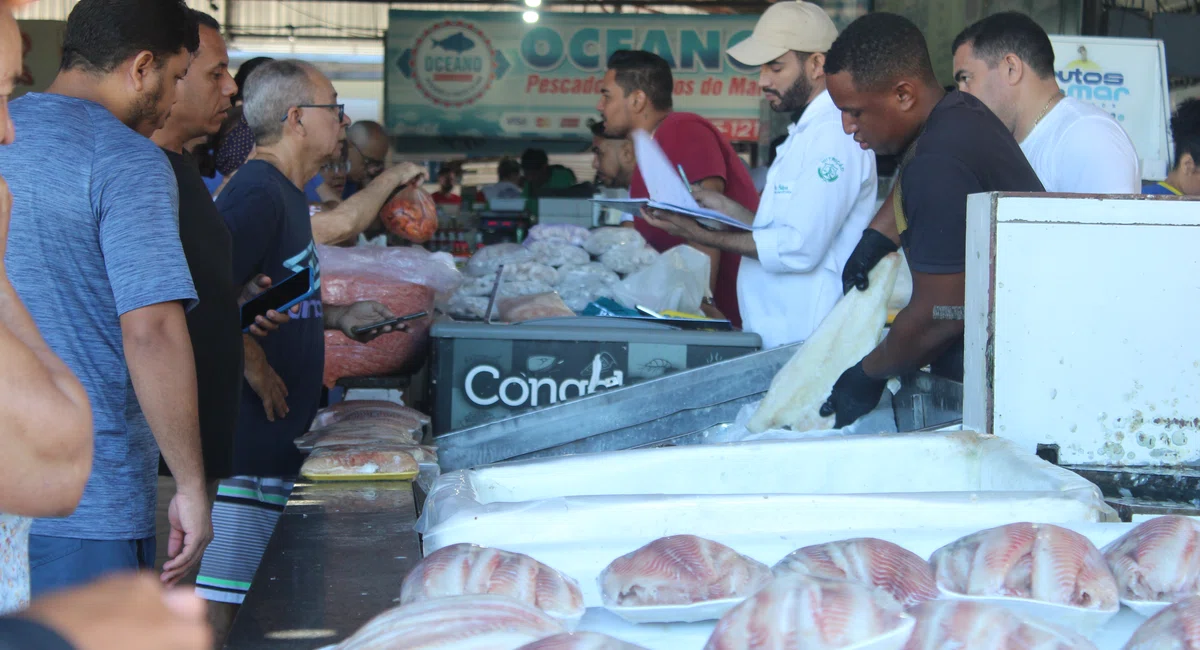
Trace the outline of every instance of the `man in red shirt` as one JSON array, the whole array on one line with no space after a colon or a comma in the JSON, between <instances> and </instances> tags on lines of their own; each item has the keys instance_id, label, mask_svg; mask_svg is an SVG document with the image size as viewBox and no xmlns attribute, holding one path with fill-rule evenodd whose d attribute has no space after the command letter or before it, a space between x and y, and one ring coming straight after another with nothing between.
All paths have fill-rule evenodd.
<instances>
[{"instance_id":1,"label":"man in red shirt","mask_svg":"<svg viewBox=\"0 0 1200 650\"><path fill-rule=\"evenodd\" d=\"M688 180L707 189L722 193L752 212L758 211L758 195L748 170L735 153L730 143L709 121L695 114L673 111L673 79L669 63L649 51L616 51L610 58L601 89L601 98L597 108L604 116L606 132L617 137L627 137L635 128L650 132L673 165L682 165ZM713 261L711 284L717 310L737 326L741 325L737 297L737 279L740 256L690 244L710 255ZM639 216L635 219L634 226L657 251L664 251L685 241L649 224ZM649 193L640 172L635 170L630 187L630 198L649 198Z\"/></svg>"},{"instance_id":2,"label":"man in red shirt","mask_svg":"<svg viewBox=\"0 0 1200 650\"><path fill-rule=\"evenodd\" d=\"M435 204L442 205L461 205L462 201L461 196L453 193L456 177L455 169L451 167L445 167L440 170L438 177L439 190L431 195Z\"/></svg>"}]
</instances>

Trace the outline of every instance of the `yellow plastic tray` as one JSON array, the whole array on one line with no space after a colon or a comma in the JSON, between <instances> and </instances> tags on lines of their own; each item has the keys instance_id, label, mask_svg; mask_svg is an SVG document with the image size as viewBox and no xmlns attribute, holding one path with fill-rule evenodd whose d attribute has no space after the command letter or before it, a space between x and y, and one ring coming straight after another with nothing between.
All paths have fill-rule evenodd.
<instances>
[{"instance_id":1,"label":"yellow plastic tray","mask_svg":"<svg viewBox=\"0 0 1200 650\"><path fill-rule=\"evenodd\" d=\"M323 475L301 474L306 478L313 481L406 481L411 480L417 477L419 471L410 471L412 472L394 473L360 474L334 475Z\"/></svg>"}]
</instances>

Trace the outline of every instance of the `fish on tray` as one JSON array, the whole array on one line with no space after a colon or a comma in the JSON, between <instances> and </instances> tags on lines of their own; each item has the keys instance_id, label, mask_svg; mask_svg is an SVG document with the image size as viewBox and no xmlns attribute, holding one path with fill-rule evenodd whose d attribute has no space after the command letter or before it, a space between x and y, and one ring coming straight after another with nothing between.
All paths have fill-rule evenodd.
<instances>
[{"instance_id":1,"label":"fish on tray","mask_svg":"<svg viewBox=\"0 0 1200 650\"><path fill-rule=\"evenodd\" d=\"M981 531L953 542L935 551L931 559L937 584L942 589L953 593L972 596L1013 597L1100 611L1115 611L1119 606L1116 581L1099 550L1085 537L1071 530L1048 524L1016 523Z\"/></svg>"},{"instance_id":2,"label":"fish on tray","mask_svg":"<svg viewBox=\"0 0 1200 650\"><path fill-rule=\"evenodd\" d=\"M303 476L320 478L340 476L357 476L415 474L419 471L418 463L409 452L400 447L390 446L366 447L354 446L326 448L315 450L303 463L300 472Z\"/></svg>"},{"instance_id":3,"label":"fish on tray","mask_svg":"<svg viewBox=\"0 0 1200 650\"><path fill-rule=\"evenodd\" d=\"M344 400L319 411L313 423L312 428L318 428L330 425L343 420L356 420L369 419L377 417L403 416L416 421L423 426L431 421L429 416L407 406L384 400Z\"/></svg>"},{"instance_id":4,"label":"fish on tray","mask_svg":"<svg viewBox=\"0 0 1200 650\"><path fill-rule=\"evenodd\" d=\"M382 441L373 442L320 446L313 450L315 454L319 450L322 454L345 453L351 453L357 451L382 452L400 452L407 453L418 463L437 463L437 455L435 447L410 444L401 444Z\"/></svg>"},{"instance_id":5,"label":"fish on tray","mask_svg":"<svg viewBox=\"0 0 1200 650\"><path fill-rule=\"evenodd\" d=\"M369 621L352 636L336 646L335 650L506 650L515 650L527 644L565 631L559 623L535 607L507 597L491 595L469 595L417 602L389 610Z\"/></svg>"},{"instance_id":6,"label":"fish on tray","mask_svg":"<svg viewBox=\"0 0 1200 650\"><path fill-rule=\"evenodd\" d=\"M419 443L412 434L370 427L353 430L330 431L324 434L316 433L309 438L314 449L333 446L385 444L415 445Z\"/></svg>"},{"instance_id":7,"label":"fish on tray","mask_svg":"<svg viewBox=\"0 0 1200 650\"><path fill-rule=\"evenodd\" d=\"M578 632L561 634L545 638L522 647L518 650L646 650L643 648L602 634L591 632Z\"/></svg>"},{"instance_id":8,"label":"fish on tray","mask_svg":"<svg viewBox=\"0 0 1200 650\"><path fill-rule=\"evenodd\" d=\"M776 577L793 574L801 574L824 578L848 580L879 589L891 596L900 606L907 609L921 602L936 599L938 595L932 568L925 560L904 548L887 541L873 538L858 538L805 547L793 552L778 562L772 570Z\"/></svg>"},{"instance_id":9,"label":"fish on tray","mask_svg":"<svg viewBox=\"0 0 1200 650\"><path fill-rule=\"evenodd\" d=\"M704 650L836 650L872 640L912 624L910 618L889 598L879 598L877 590L858 583L793 574L775 579L772 583L728 612L719 620Z\"/></svg>"},{"instance_id":10,"label":"fish on tray","mask_svg":"<svg viewBox=\"0 0 1200 650\"><path fill-rule=\"evenodd\" d=\"M904 650L1095 650L1095 646L1083 636L1031 617L1024 617L1003 606L965 601L943 601L926 601L908 612L917 619L916 626Z\"/></svg>"},{"instance_id":11,"label":"fish on tray","mask_svg":"<svg viewBox=\"0 0 1200 650\"><path fill-rule=\"evenodd\" d=\"M678 535L659 539L613 561L599 575L602 599L606 606L634 607L668 605L686 605L728 598L749 596L769 582L773 576L767 566L716 542L691 535Z\"/></svg>"},{"instance_id":12,"label":"fish on tray","mask_svg":"<svg viewBox=\"0 0 1200 650\"><path fill-rule=\"evenodd\" d=\"M1163 516L1147 520L1104 548L1104 556L1116 579L1122 599L1138 601L1173 602L1200 594L1200 522L1181 516Z\"/></svg>"},{"instance_id":13,"label":"fish on tray","mask_svg":"<svg viewBox=\"0 0 1200 650\"><path fill-rule=\"evenodd\" d=\"M1123 650L1200 650L1200 597L1194 596L1180 601L1158 613L1141 625L1125 646Z\"/></svg>"},{"instance_id":14,"label":"fish on tray","mask_svg":"<svg viewBox=\"0 0 1200 650\"><path fill-rule=\"evenodd\" d=\"M404 579L401 590L401 604L468 594L487 594L507 596L539 608L572 629L585 612L581 590L575 580L526 555L464 543L447 546L428 555Z\"/></svg>"}]
</instances>

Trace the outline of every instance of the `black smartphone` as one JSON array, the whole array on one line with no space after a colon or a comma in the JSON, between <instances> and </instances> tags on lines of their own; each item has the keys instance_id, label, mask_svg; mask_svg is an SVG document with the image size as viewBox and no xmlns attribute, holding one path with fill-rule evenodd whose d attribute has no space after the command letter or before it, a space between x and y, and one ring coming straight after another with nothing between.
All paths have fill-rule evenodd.
<instances>
[{"instance_id":1,"label":"black smartphone","mask_svg":"<svg viewBox=\"0 0 1200 650\"><path fill-rule=\"evenodd\" d=\"M264 316L270 311L284 312L310 297L316 292L311 285L311 268L305 268L279 283L273 285L263 293L243 305L241 309L241 323L244 331L248 331L255 322L258 316Z\"/></svg>"},{"instance_id":2,"label":"black smartphone","mask_svg":"<svg viewBox=\"0 0 1200 650\"><path fill-rule=\"evenodd\" d=\"M400 324L405 322L419 319L428 315L425 311L398 317L363 326L352 328L351 331L353 335L357 336L365 332L371 331L378 328Z\"/></svg>"}]
</instances>

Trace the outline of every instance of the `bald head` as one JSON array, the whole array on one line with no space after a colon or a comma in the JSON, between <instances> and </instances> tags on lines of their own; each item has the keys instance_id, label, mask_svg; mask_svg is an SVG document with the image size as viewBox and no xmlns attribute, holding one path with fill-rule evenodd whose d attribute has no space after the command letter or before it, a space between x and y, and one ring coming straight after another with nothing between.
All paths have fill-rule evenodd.
<instances>
[{"instance_id":1,"label":"bald head","mask_svg":"<svg viewBox=\"0 0 1200 650\"><path fill-rule=\"evenodd\" d=\"M364 184L376 178L384 170L390 147L390 141L387 133L383 126L374 121L365 120L354 123L347 131L347 137L351 144L348 154L350 165L348 178L358 184Z\"/></svg>"}]
</instances>

